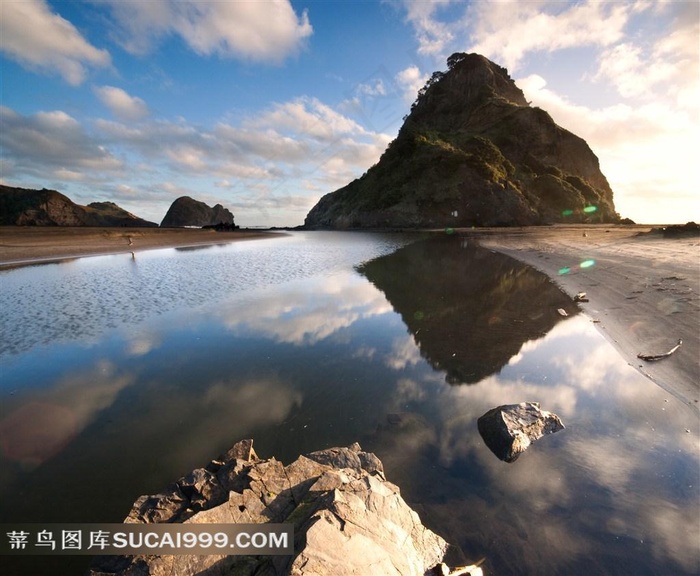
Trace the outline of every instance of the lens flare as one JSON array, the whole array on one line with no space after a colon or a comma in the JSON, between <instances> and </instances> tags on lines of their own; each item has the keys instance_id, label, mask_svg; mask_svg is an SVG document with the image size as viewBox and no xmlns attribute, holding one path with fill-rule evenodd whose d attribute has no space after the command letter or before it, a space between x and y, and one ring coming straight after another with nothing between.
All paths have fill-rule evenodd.
<instances>
[{"instance_id":1,"label":"lens flare","mask_svg":"<svg viewBox=\"0 0 700 576\"><path fill-rule=\"evenodd\" d=\"M581 262L579 266L581 267L579 268L587 268L591 267L595 264L595 260L591 259L589 259Z\"/></svg>"},{"instance_id":2,"label":"lens flare","mask_svg":"<svg viewBox=\"0 0 700 576\"><path fill-rule=\"evenodd\" d=\"M597 206L588 206L583 209L583 211L586 213L592 213L597 211Z\"/></svg>"},{"instance_id":3,"label":"lens flare","mask_svg":"<svg viewBox=\"0 0 700 576\"><path fill-rule=\"evenodd\" d=\"M569 216L573 214L574 212L574 211L570 209L567 209L562 211L562 216Z\"/></svg>"},{"instance_id":4,"label":"lens flare","mask_svg":"<svg viewBox=\"0 0 700 576\"><path fill-rule=\"evenodd\" d=\"M567 274L571 271L570 267L562 267L564 268L560 268L558 272L561 275Z\"/></svg>"}]
</instances>

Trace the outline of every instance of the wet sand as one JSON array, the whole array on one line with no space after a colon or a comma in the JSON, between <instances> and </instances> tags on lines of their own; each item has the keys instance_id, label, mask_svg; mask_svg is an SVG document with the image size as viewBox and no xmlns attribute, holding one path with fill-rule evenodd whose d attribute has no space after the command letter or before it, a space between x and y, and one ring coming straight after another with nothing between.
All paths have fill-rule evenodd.
<instances>
[{"instance_id":1,"label":"wet sand","mask_svg":"<svg viewBox=\"0 0 700 576\"><path fill-rule=\"evenodd\" d=\"M128 228L54 227L26 227L4 226L0 228L0 268L93 255L127 253L150 249L223 244L239 240L264 238L280 234L275 232L257 231L243 231L219 232L209 229Z\"/></svg>"},{"instance_id":2,"label":"wet sand","mask_svg":"<svg viewBox=\"0 0 700 576\"><path fill-rule=\"evenodd\" d=\"M509 255L546 273L571 297L580 292L586 292L589 302L579 304L581 308L629 363L670 393L700 412L700 237L686 237L667 239L657 234L646 234L652 227L628 226L585 226L581 225L502 229L474 229L457 231L473 238L483 246ZM269 237L280 233L243 231L219 233L212 230L140 228L0 227L0 268L92 255L136 252L146 249L221 244L239 240ZM669 351L680 338L684 343L673 355L656 362L646 362L637 358L637 354L657 354Z\"/></svg>"},{"instance_id":3,"label":"wet sand","mask_svg":"<svg viewBox=\"0 0 700 576\"><path fill-rule=\"evenodd\" d=\"M554 226L538 228L462 231L475 239L483 246L511 256L544 272L572 298L579 292L585 292L589 301L578 303L581 309L629 363L668 392L700 412L700 237L665 238L659 233L646 234L652 227L628 226ZM658 354L667 352L675 346L680 338L683 344L673 355L653 362L638 359L637 354Z\"/></svg>"}]
</instances>

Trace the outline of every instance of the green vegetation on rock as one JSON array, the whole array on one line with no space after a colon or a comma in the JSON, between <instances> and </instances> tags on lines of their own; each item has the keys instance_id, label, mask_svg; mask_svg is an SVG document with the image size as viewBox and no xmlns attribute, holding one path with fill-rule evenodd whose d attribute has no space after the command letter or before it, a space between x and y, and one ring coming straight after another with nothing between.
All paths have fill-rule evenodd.
<instances>
[{"instance_id":1,"label":"green vegetation on rock","mask_svg":"<svg viewBox=\"0 0 700 576\"><path fill-rule=\"evenodd\" d=\"M312 228L448 227L462 226L505 226L542 224L558 222L614 222L620 220L614 209L611 190L599 167L598 160L584 140L556 125L545 111L530 106L505 69L476 54L457 53L448 58L448 72L435 72L421 90L396 139L391 143L378 162L361 177L342 188L323 197L307 216L306 226ZM594 205L595 211L583 210Z\"/></svg>"}]
</instances>

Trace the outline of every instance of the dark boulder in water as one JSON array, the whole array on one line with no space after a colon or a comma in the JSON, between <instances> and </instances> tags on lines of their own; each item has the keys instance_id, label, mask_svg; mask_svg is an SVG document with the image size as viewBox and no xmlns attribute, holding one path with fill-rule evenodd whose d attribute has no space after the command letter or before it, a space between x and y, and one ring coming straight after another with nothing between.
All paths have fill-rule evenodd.
<instances>
[{"instance_id":1,"label":"dark boulder in water","mask_svg":"<svg viewBox=\"0 0 700 576\"><path fill-rule=\"evenodd\" d=\"M545 435L564 429L564 425L557 415L540 409L539 403L533 402L525 402L518 404L500 406L489 411L479 418L477 423L479 432L487 446L498 458L507 462L513 462L535 441Z\"/></svg>"}]
</instances>

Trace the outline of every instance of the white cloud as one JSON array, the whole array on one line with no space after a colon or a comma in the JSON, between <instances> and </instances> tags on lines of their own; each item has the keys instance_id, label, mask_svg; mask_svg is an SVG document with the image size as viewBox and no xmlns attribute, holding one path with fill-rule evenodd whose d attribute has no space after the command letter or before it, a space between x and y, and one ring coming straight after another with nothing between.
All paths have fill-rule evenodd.
<instances>
[{"instance_id":1,"label":"white cloud","mask_svg":"<svg viewBox=\"0 0 700 576\"><path fill-rule=\"evenodd\" d=\"M0 49L11 58L26 67L48 73L57 72L67 82L72 85L79 85L84 81L86 74L86 66L106 67L111 63L108 51L98 49L91 45L72 24L57 14L52 12L44 0L7 1L0 3Z\"/></svg>"},{"instance_id":2,"label":"white cloud","mask_svg":"<svg viewBox=\"0 0 700 576\"><path fill-rule=\"evenodd\" d=\"M600 159L602 169L613 189L616 208L622 215L643 223L677 223L679 215L689 220L700 217L700 202L697 197L700 181L695 154L700 145L697 110L685 110L675 106L673 101L661 99L635 105L620 103L598 109L575 104L548 88L546 80L537 74L517 81L531 103L548 111L556 123L585 139ZM687 87L685 93L694 89Z\"/></svg>"},{"instance_id":3,"label":"white cloud","mask_svg":"<svg viewBox=\"0 0 700 576\"><path fill-rule=\"evenodd\" d=\"M404 0L404 4L407 14L407 20L411 23L415 30L418 43L418 53L425 55L441 55L454 39L453 26L438 19L436 12L452 3L452 0L431 0L416 2L409 0Z\"/></svg>"},{"instance_id":4,"label":"white cloud","mask_svg":"<svg viewBox=\"0 0 700 576\"><path fill-rule=\"evenodd\" d=\"M264 113L255 119L248 121L246 125L253 128L266 127L272 128L277 131L312 137L312 138L329 143L337 140L344 135L352 134L363 135L365 131L359 124L347 117L337 112L316 98L302 97L286 103L273 105L272 109Z\"/></svg>"},{"instance_id":5,"label":"white cloud","mask_svg":"<svg viewBox=\"0 0 700 576\"><path fill-rule=\"evenodd\" d=\"M399 72L396 76L396 81L403 91L405 101L411 103L415 100L420 89L421 90L431 75L422 73L417 66L413 65Z\"/></svg>"},{"instance_id":6,"label":"white cloud","mask_svg":"<svg viewBox=\"0 0 700 576\"><path fill-rule=\"evenodd\" d=\"M79 179L79 175L88 172L113 172L122 169L122 162L85 130L76 119L62 111L38 112L29 116L22 115L6 107L0 106L0 146L6 159L24 172L45 178L54 170L53 176L64 178L69 174L69 180Z\"/></svg>"},{"instance_id":7,"label":"white cloud","mask_svg":"<svg viewBox=\"0 0 700 576\"><path fill-rule=\"evenodd\" d=\"M465 21L473 24L470 39L473 43L469 50L480 53L514 70L528 52L538 51L551 52L566 48L586 46L610 46L624 37L624 28L635 8L634 4L588 2L583 3L537 2L479 2L471 4L467 12Z\"/></svg>"},{"instance_id":8,"label":"white cloud","mask_svg":"<svg viewBox=\"0 0 700 576\"><path fill-rule=\"evenodd\" d=\"M103 104L109 108L113 115L122 120L129 121L134 121L139 120L147 116L149 112L146 103L140 98L131 96L122 89L111 86L94 87L94 92Z\"/></svg>"},{"instance_id":9,"label":"white cloud","mask_svg":"<svg viewBox=\"0 0 700 576\"><path fill-rule=\"evenodd\" d=\"M194 0L158 0L146 2L139 0L108 0L99 4L109 4L118 26L114 33L123 46L133 53L144 53L150 50L154 42L164 35L170 33L179 35L196 54L243 58L256 61L277 63L298 52L313 30L305 11L298 17L289 0L271 0L264 2L202 2Z\"/></svg>"},{"instance_id":10,"label":"white cloud","mask_svg":"<svg viewBox=\"0 0 700 576\"><path fill-rule=\"evenodd\" d=\"M598 69L593 78L594 81L610 83L624 98L639 97L650 98L669 97L675 104L684 108L697 108L697 103L700 99L699 81L700 77L700 62L698 46L698 39L700 35L700 19L696 16L678 26L668 34L652 39L645 39L645 44L635 40L617 44L603 51L598 64Z\"/></svg>"},{"instance_id":11,"label":"white cloud","mask_svg":"<svg viewBox=\"0 0 700 576\"><path fill-rule=\"evenodd\" d=\"M300 98L289 102L276 104L264 111L237 124L218 122L211 130L185 122L154 121L135 127L112 121L98 120L95 125L99 132L113 145L134 148L149 158L166 162L171 170L180 170L198 175L214 176L231 181L245 180L249 184L266 180L281 186L284 182L304 178L322 182L324 191L328 191L328 187L344 185L376 162L390 140L388 135L367 131L354 121L314 98Z\"/></svg>"}]
</instances>

